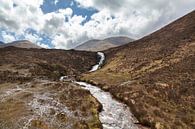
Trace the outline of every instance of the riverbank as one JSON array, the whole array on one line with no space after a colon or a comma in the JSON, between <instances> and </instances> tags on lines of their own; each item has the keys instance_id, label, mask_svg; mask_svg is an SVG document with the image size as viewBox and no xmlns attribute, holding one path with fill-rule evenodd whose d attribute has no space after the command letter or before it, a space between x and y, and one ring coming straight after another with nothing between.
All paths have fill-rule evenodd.
<instances>
[{"instance_id":1,"label":"riverbank","mask_svg":"<svg viewBox=\"0 0 195 129\"><path fill-rule=\"evenodd\" d=\"M101 123L99 119L99 113L101 110L101 104L91 95L89 91L83 89L73 83L69 82L59 82L47 80L34 80L27 83L6 83L0 84L0 128L5 129L16 129L14 128L27 129L35 128L44 129L51 129L55 128L62 129L66 128L67 129L74 129L72 128L81 129L102 129Z\"/></svg>"},{"instance_id":2,"label":"riverbank","mask_svg":"<svg viewBox=\"0 0 195 129\"><path fill-rule=\"evenodd\" d=\"M138 122L131 113L129 109L126 105L116 101L116 100L112 98L111 94L102 90L96 86L92 85L88 83L82 82L74 82L77 84L83 87L84 89L89 90L92 95L99 101L102 106L102 110L99 115L99 118L101 122L104 129L138 129L138 126L134 123L138 123Z\"/></svg>"},{"instance_id":3,"label":"riverbank","mask_svg":"<svg viewBox=\"0 0 195 129\"><path fill-rule=\"evenodd\" d=\"M80 81L71 81L74 82L76 84L80 85L82 88L88 90L99 102L102 106L102 110L99 115L99 118L101 122L104 129L138 129L142 127L140 125L140 127L136 125L138 122L137 120L130 111L130 110L126 105L115 100L109 92L106 92L100 89L97 85L93 85L89 83ZM105 61L105 57L104 53L100 52L97 52L97 57L99 58L99 62L97 62L96 66L95 64L89 72L92 73L96 71L101 68L101 67Z\"/></svg>"},{"instance_id":4,"label":"riverbank","mask_svg":"<svg viewBox=\"0 0 195 129\"><path fill-rule=\"evenodd\" d=\"M106 62L102 68L96 72L83 74L82 80L92 83L108 91L116 98L127 104L130 108L132 112L141 123L152 128L161 129L194 129L195 125L195 85L195 15L195 11L193 11L186 15L153 33L146 36L138 40L123 46L104 51L107 57Z\"/></svg>"},{"instance_id":5,"label":"riverbank","mask_svg":"<svg viewBox=\"0 0 195 129\"><path fill-rule=\"evenodd\" d=\"M129 73L124 70L124 72L118 72L118 67L115 69L110 66L106 65L101 69L93 73L84 74L80 78L81 81L84 81L97 86L106 91L110 92L113 96L113 97L129 106L131 111L142 125L152 128L160 129L175 128L183 128L190 129L194 127L193 121L195 120L194 113L195 115L193 99L194 100L194 85L193 77L187 75L193 75L193 56L188 56L190 57L186 57L185 61L179 62L176 64L172 65L159 69L144 75L142 71L138 74L142 77L137 77L133 78L131 73ZM190 51L191 48L187 49Z\"/></svg>"}]
</instances>

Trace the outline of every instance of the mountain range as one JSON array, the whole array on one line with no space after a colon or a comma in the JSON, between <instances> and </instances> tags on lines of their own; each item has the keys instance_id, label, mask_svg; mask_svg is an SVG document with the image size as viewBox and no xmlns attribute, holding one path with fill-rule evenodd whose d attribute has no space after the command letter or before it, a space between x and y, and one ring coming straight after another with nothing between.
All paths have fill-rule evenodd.
<instances>
[{"instance_id":1,"label":"mountain range","mask_svg":"<svg viewBox=\"0 0 195 129\"><path fill-rule=\"evenodd\" d=\"M73 49L77 50L92 51L101 51L111 48L116 47L129 43L133 41L133 39L127 37L121 36L119 37L113 37L107 38L103 40L97 40L97 39L86 41L88 42L85 42L78 46Z\"/></svg>"},{"instance_id":2,"label":"mountain range","mask_svg":"<svg viewBox=\"0 0 195 129\"><path fill-rule=\"evenodd\" d=\"M41 47L27 40L18 40L20 41L16 41L9 43L0 44L0 48L9 47L9 46L21 48L36 48L40 49Z\"/></svg>"}]
</instances>

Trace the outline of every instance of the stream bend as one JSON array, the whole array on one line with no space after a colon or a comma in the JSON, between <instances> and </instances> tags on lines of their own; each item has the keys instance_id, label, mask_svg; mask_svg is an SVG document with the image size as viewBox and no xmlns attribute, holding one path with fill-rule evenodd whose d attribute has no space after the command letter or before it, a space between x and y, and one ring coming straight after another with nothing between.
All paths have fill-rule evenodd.
<instances>
[{"instance_id":1,"label":"stream bend","mask_svg":"<svg viewBox=\"0 0 195 129\"><path fill-rule=\"evenodd\" d=\"M119 102L112 98L111 94L102 90L98 87L85 82L81 82L75 81L73 82L79 85L83 88L90 91L91 94L102 104L103 108L99 115L99 118L102 124L103 128L104 129L138 129L137 125L133 123L137 123L138 122L129 109L125 104ZM105 57L104 53L100 52L97 53L97 54L100 59L100 61L95 65L92 68L89 72L93 72L98 70L101 66L105 60ZM63 78L64 77L60 78L63 79Z\"/></svg>"}]
</instances>

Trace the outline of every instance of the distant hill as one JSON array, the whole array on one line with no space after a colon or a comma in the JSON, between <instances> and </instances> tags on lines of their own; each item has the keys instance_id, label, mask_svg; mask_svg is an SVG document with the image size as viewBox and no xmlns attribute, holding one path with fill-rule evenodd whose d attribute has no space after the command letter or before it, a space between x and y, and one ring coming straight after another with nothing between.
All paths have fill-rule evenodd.
<instances>
[{"instance_id":1,"label":"distant hill","mask_svg":"<svg viewBox=\"0 0 195 129\"><path fill-rule=\"evenodd\" d=\"M20 48L36 48L40 49L41 47L27 40L22 40L18 41L15 41L13 42L0 45L0 49L1 48L12 46Z\"/></svg>"},{"instance_id":2,"label":"distant hill","mask_svg":"<svg viewBox=\"0 0 195 129\"><path fill-rule=\"evenodd\" d=\"M103 40L99 40L93 39L95 40L90 40L76 47L75 50L79 50L92 51L101 51L111 48L123 45L133 41L134 40L127 37L119 36L121 37L113 37L107 38Z\"/></svg>"}]
</instances>

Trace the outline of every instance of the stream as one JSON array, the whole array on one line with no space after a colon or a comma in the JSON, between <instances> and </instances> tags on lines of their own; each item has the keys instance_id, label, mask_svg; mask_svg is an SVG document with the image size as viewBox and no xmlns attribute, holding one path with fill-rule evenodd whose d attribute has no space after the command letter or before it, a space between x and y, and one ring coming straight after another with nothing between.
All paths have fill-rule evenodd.
<instances>
[{"instance_id":1,"label":"stream","mask_svg":"<svg viewBox=\"0 0 195 129\"><path fill-rule=\"evenodd\" d=\"M112 95L108 92L106 92L102 90L98 87L85 82L81 82L75 81L73 82L79 85L84 89L89 90L92 95L102 104L103 108L99 115L99 118L102 124L103 128L104 129L138 129L138 126L135 124L133 124L138 122L129 109L125 104L119 102L112 98ZM105 61L105 57L104 53L100 52L97 53L97 54L100 59L100 61L95 65L92 68L89 72L93 72L97 70L102 66L104 61ZM66 77L61 77L61 81L62 80Z\"/></svg>"}]
</instances>

